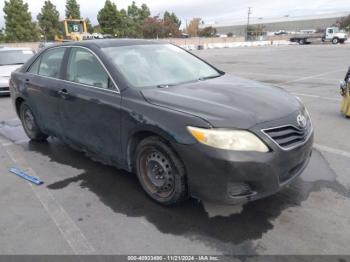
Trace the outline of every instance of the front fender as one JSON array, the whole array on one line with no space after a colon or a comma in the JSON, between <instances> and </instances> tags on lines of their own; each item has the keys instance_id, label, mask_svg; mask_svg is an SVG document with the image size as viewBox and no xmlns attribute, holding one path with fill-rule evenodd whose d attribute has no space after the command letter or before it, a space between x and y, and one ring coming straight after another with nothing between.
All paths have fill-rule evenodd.
<instances>
[{"instance_id":1,"label":"front fender","mask_svg":"<svg viewBox=\"0 0 350 262\"><path fill-rule=\"evenodd\" d=\"M210 128L210 124L204 120L198 117L178 111L151 104L144 99L141 93L136 90L126 89L122 94L122 98L121 109L122 113L121 130L122 151L124 158L124 163L128 168L130 165L130 145L132 144L135 137L139 137L139 134L151 134L159 136L170 143L185 144L193 144L197 142L187 130L187 126L194 126L206 128Z\"/></svg>"}]
</instances>

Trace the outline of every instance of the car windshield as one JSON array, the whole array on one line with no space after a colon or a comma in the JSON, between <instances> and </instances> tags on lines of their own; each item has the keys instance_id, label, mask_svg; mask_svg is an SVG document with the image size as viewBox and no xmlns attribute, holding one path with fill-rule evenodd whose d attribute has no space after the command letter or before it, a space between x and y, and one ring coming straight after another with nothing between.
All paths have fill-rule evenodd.
<instances>
[{"instance_id":1,"label":"car windshield","mask_svg":"<svg viewBox=\"0 0 350 262\"><path fill-rule=\"evenodd\" d=\"M31 50L9 50L5 51L1 51L0 54L0 65L12 65L23 64L29 59L33 56L34 52Z\"/></svg>"},{"instance_id":2,"label":"car windshield","mask_svg":"<svg viewBox=\"0 0 350 262\"><path fill-rule=\"evenodd\" d=\"M215 69L199 59L180 48L169 44L155 44L153 45L139 45L103 48L103 50L132 86L138 88L153 87L157 86L159 87L168 86L212 78L218 77L222 74Z\"/></svg>"}]
</instances>

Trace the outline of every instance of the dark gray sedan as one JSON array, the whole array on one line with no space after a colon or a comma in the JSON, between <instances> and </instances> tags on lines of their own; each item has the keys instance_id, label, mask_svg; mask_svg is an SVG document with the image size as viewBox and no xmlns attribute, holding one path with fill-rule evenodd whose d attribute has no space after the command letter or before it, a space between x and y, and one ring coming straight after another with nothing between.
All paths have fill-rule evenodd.
<instances>
[{"instance_id":1,"label":"dark gray sedan","mask_svg":"<svg viewBox=\"0 0 350 262\"><path fill-rule=\"evenodd\" d=\"M36 141L44 141L49 136L54 136L119 168L135 173L148 196L162 205L173 205L191 196L203 200L232 204L244 203L276 193L302 173L310 159L313 142L313 129L308 112L299 100L282 89L228 75L182 49L172 45L153 41L135 40L99 40L70 43L45 49L12 75L10 87L14 105L29 138Z\"/></svg>"}]
</instances>

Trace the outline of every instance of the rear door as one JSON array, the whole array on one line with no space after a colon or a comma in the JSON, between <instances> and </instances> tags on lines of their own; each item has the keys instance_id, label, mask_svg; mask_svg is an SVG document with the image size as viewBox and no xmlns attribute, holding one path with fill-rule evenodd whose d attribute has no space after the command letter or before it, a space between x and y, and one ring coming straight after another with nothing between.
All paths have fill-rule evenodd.
<instances>
[{"instance_id":1,"label":"rear door","mask_svg":"<svg viewBox=\"0 0 350 262\"><path fill-rule=\"evenodd\" d=\"M61 77L62 62L64 58L67 48L61 47L57 48L51 48L44 52L31 66L27 72L25 78L25 83L28 96L28 101L38 119L38 120L43 131L59 136L61 132L61 127L59 119L60 114L59 111L59 103L61 99L59 93L62 84Z\"/></svg>"},{"instance_id":2,"label":"rear door","mask_svg":"<svg viewBox=\"0 0 350 262\"><path fill-rule=\"evenodd\" d=\"M108 72L96 54L87 48L79 47L72 47L69 52L68 61L65 72L65 82L61 89L62 98L60 103L61 113L61 120L64 133L66 139L91 151L99 154L115 163L120 161L121 154L120 137L121 114L120 109L121 97L118 89Z\"/></svg>"}]
</instances>

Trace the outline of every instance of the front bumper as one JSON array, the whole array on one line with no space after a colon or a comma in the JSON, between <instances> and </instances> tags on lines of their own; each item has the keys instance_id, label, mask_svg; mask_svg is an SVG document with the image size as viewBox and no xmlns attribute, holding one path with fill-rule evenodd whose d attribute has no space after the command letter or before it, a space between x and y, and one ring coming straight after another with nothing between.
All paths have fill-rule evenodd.
<instances>
[{"instance_id":1,"label":"front bumper","mask_svg":"<svg viewBox=\"0 0 350 262\"><path fill-rule=\"evenodd\" d=\"M241 204L268 196L277 192L290 183L303 172L309 162L312 153L313 143L313 133L311 133L307 140L301 145L291 150L286 151L274 146L271 152L266 153L252 152L237 152L212 148L201 144L187 145L173 145L183 160L186 168L189 189L191 196L202 200L216 203L235 204Z\"/></svg>"},{"instance_id":2,"label":"front bumper","mask_svg":"<svg viewBox=\"0 0 350 262\"><path fill-rule=\"evenodd\" d=\"M6 87L4 87L0 86L0 96L5 95L10 95L10 91L8 86Z\"/></svg>"}]
</instances>

